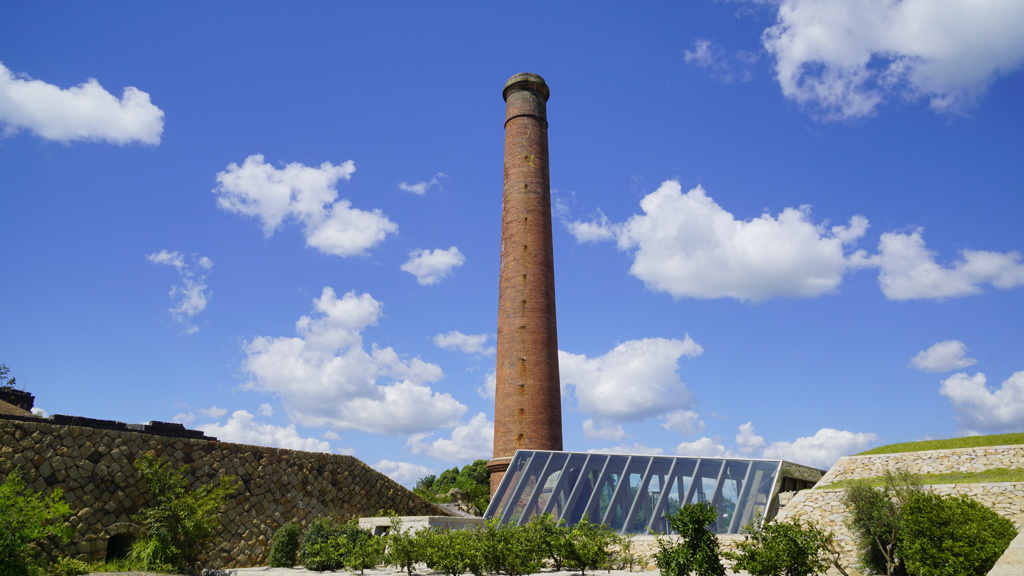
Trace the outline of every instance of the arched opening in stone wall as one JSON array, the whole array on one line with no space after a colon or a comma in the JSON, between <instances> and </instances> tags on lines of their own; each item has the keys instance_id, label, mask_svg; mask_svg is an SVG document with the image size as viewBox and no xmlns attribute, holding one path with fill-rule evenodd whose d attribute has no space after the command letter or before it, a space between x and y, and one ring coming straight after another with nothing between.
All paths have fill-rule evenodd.
<instances>
[{"instance_id":1,"label":"arched opening in stone wall","mask_svg":"<svg viewBox=\"0 0 1024 576\"><path fill-rule=\"evenodd\" d=\"M129 533L111 535L107 542L106 557L106 561L118 560L127 558L135 538L133 534Z\"/></svg>"}]
</instances>

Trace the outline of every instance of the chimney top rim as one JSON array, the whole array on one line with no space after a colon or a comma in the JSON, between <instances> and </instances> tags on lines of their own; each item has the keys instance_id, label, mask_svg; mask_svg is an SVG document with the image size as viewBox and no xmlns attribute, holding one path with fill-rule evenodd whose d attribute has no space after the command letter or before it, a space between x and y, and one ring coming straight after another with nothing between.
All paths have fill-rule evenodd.
<instances>
[{"instance_id":1,"label":"chimney top rim","mask_svg":"<svg viewBox=\"0 0 1024 576\"><path fill-rule=\"evenodd\" d=\"M515 91L526 89L539 93L546 102L550 95L550 90L543 78L540 75L532 73L518 73L509 78L503 89L503 97L506 101L509 95Z\"/></svg>"}]
</instances>

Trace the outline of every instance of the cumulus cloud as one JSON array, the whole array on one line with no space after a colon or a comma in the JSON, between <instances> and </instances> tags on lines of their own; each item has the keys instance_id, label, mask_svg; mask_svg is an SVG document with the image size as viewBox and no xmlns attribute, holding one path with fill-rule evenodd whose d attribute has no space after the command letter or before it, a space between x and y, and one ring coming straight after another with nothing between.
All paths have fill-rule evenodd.
<instances>
[{"instance_id":1,"label":"cumulus cloud","mask_svg":"<svg viewBox=\"0 0 1024 576\"><path fill-rule=\"evenodd\" d=\"M988 390L986 375L981 372L969 377L966 373L957 373L942 381L940 393L950 399L957 422L965 431L973 433L988 433L1019 432L1024 425L1024 370L1013 374L995 391Z\"/></svg>"},{"instance_id":2,"label":"cumulus cloud","mask_svg":"<svg viewBox=\"0 0 1024 576\"><path fill-rule=\"evenodd\" d=\"M469 354L474 354L487 356L495 354L495 348L492 346L485 346L490 336L486 334L472 335L463 334L459 331L452 331L444 334L438 334L433 337L433 343L440 348L450 350L457 350Z\"/></svg>"},{"instance_id":3,"label":"cumulus cloud","mask_svg":"<svg viewBox=\"0 0 1024 576\"><path fill-rule=\"evenodd\" d=\"M373 468L389 477L396 482L408 488L413 488L418 480L436 472L425 466L410 463L383 459L372 465Z\"/></svg>"},{"instance_id":4,"label":"cumulus cloud","mask_svg":"<svg viewBox=\"0 0 1024 576\"><path fill-rule=\"evenodd\" d=\"M628 341L617 346L605 355L594 358L559 351L560 378L563 386L572 386L579 410L598 419L619 422L635 421L679 409L688 408L692 402L692 396L676 370L679 359L684 356L695 357L703 353L703 349L687 335L684 340L656 338Z\"/></svg>"},{"instance_id":5,"label":"cumulus cloud","mask_svg":"<svg viewBox=\"0 0 1024 576\"><path fill-rule=\"evenodd\" d=\"M215 406L211 406L213 407L198 410L199 412L205 416L212 418L218 419L222 417L227 414L228 410Z\"/></svg>"},{"instance_id":6,"label":"cumulus cloud","mask_svg":"<svg viewBox=\"0 0 1024 576\"><path fill-rule=\"evenodd\" d=\"M365 347L361 331L377 322L383 307L368 294L350 292L339 298L331 287L326 287L319 298L314 299L314 313L297 320L295 337L257 337L245 343L242 369L251 377L242 388L274 394L282 399L284 408L291 419L305 426L324 426L390 434L405 434L455 426L468 408L449 395L433 391L428 385L444 376L439 366L414 358L404 358L391 348Z\"/></svg>"},{"instance_id":7,"label":"cumulus cloud","mask_svg":"<svg viewBox=\"0 0 1024 576\"><path fill-rule=\"evenodd\" d=\"M398 227L379 210L366 211L354 208L348 199L338 199L337 183L342 180L349 180L356 169L351 160L336 166L326 161L316 168L297 163L291 163L280 169L266 163L262 154L248 156L241 166L233 162L216 176L218 186L213 190L219 207L229 212L256 218L262 222L264 234L269 237L286 221L294 220L303 226L307 246L327 254L343 257L361 255L384 240L387 235L397 232Z\"/></svg>"},{"instance_id":8,"label":"cumulus cloud","mask_svg":"<svg viewBox=\"0 0 1024 576\"><path fill-rule=\"evenodd\" d=\"M418 433L411 435L407 441L407 445L414 454L422 454L448 462L454 462L473 461L479 459L489 459L492 453L494 428L493 424L482 411L476 415L466 424L455 427L449 438L433 438L433 433Z\"/></svg>"},{"instance_id":9,"label":"cumulus cloud","mask_svg":"<svg viewBox=\"0 0 1024 576\"><path fill-rule=\"evenodd\" d=\"M125 87L120 99L108 92L93 78L79 85L66 89L13 72L0 63L0 123L6 136L21 130L27 130L45 139L66 143L73 141L105 141L121 145L136 142L155 145L160 143L163 126L164 112L150 102L150 95L133 87Z\"/></svg>"},{"instance_id":10,"label":"cumulus cloud","mask_svg":"<svg viewBox=\"0 0 1024 576\"><path fill-rule=\"evenodd\" d=\"M685 442L679 443L675 449L675 453L680 456L703 457L726 457L731 453L716 439L706 437L702 437L695 441Z\"/></svg>"},{"instance_id":11,"label":"cumulus cloud","mask_svg":"<svg viewBox=\"0 0 1024 576\"><path fill-rule=\"evenodd\" d=\"M761 42L774 59L775 74L785 97L805 107L822 120L842 120L873 115L884 100L897 97L912 101L926 99L935 112L960 112L976 101L996 78L1018 68L1024 61L1024 4L1016 0L993 0L982 2L967 0L847 0L781 0L775 25L765 30Z\"/></svg>"},{"instance_id":12,"label":"cumulus cloud","mask_svg":"<svg viewBox=\"0 0 1024 576\"><path fill-rule=\"evenodd\" d=\"M765 439L755 433L752 422L749 421L739 427L739 431L735 438L736 445L740 453L746 455L755 454L764 448L765 444Z\"/></svg>"},{"instance_id":13,"label":"cumulus cloud","mask_svg":"<svg viewBox=\"0 0 1024 576\"><path fill-rule=\"evenodd\" d=\"M492 371L487 374L487 375L483 384L477 388L477 392L481 397L493 399L495 398L496 382L496 372Z\"/></svg>"},{"instance_id":14,"label":"cumulus cloud","mask_svg":"<svg viewBox=\"0 0 1024 576\"><path fill-rule=\"evenodd\" d=\"M686 435L691 435L698 434L704 430L705 424L696 412L689 410L678 410L664 415L660 424L664 429Z\"/></svg>"},{"instance_id":15,"label":"cumulus cloud","mask_svg":"<svg viewBox=\"0 0 1024 576\"><path fill-rule=\"evenodd\" d=\"M401 266L401 270L414 275L420 285L431 285L436 284L449 275L452 269L461 266L465 263L465 258L457 247L453 246L446 250L439 249L431 250L418 249L411 252L407 261Z\"/></svg>"},{"instance_id":16,"label":"cumulus cloud","mask_svg":"<svg viewBox=\"0 0 1024 576\"><path fill-rule=\"evenodd\" d=\"M596 421L592 419L588 419L583 422L582 428L585 438L589 440L607 440L620 442L630 437L621 426L610 422Z\"/></svg>"},{"instance_id":17,"label":"cumulus cloud","mask_svg":"<svg viewBox=\"0 0 1024 576\"><path fill-rule=\"evenodd\" d=\"M665 451L660 448L647 446L640 443L633 443L635 444L623 445L607 448L596 448L587 450L588 453L605 454L626 454L649 455L662 455Z\"/></svg>"},{"instance_id":18,"label":"cumulus cloud","mask_svg":"<svg viewBox=\"0 0 1024 576\"><path fill-rule=\"evenodd\" d=\"M254 415L244 410L236 410L224 424L214 423L197 425L198 429L223 441L251 445L272 447L313 452L330 452L330 447L329 443L313 438L305 438L300 436L293 424L286 427L280 427L256 421ZM227 411L220 410L220 416Z\"/></svg>"},{"instance_id":19,"label":"cumulus cloud","mask_svg":"<svg viewBox=\"0 0 1024 576\"><path fill-rule=\"evenodd\" d=\"M910 361L916 368L928 372L944 372L967 367L977 363L976 359L966 357L967 347L964 343L957 340L949 340L936 343L926 350L921 351Z\"/></svg>"},{"instance_id":20,"label":"cumulus cloud","mask_svg":"<svg viewBox=\"0 0 1024 576\"><path fill-rule=\"evenodd\" d=\"M776 297L813 297L836 291L854 256L846 254L846 247L865 233L869 222L862 216L853 216L848 225L828 227L810 222L810 208L786 208L777 216L765 215L746 221L738 220L712 200L700 185L683 194L679 182L669 180L641 201L642 214L632 216L623 224L594 221L591 226L604 229L617 239L619 249L634 253L631 273L653 289L666 292L677 298L732 298L751 301L760 301Z\"/></svg>"},{"instance_id":21,"label":"cumulus cloud","mask_svg":"<svg viewBox=\"0 0 1024 576\"><path fill-rule=\"evenodd\" d=\"M880 267L879 284L886 297L892 300L941 299L960 297L981 293L984 283L1000 289L1008 289L1024 286L1024 263L1020 252L1003 253L973 250L962 250L959 259L950 266L943 266L936 262L934 252L927 249L922 235L923 231L919 229L909 233L883 233L880 238L878 254L865 260L866 264Z\"/></svg>"},{"instance_id":22,"label":"cumulus cloud","mask_svg":"<svg viewBox=\"0 0 1024 576\"><path fill-rule=\"evenodd\" d=\"M446 177L445 173L438 173L429 181L421 181L411 184L404 181L398 184L398 189L404 191L412 193L421 196L425 195L427 191L436 186L439 186L439 178Z\"/></svg>"},{"instance_id":23,"label":"cumulus cloud","mask_svg":"<svg viewBox=\"0 0 1024 576\"><path fill-rule=\"evenodd\" d=\"M274 415L274 410L272 406L268 403L261 403L259 406L259 413L265 417L270 417Z\"/></svg>"},{"instance_id":24,"label":"cumulus cloud","mask_svg":"<svg viewBox=\"0 0 1024 576\"><path fill-rule=\"evenodd\" d=\"M864 451L870 444L878 439L874 433L858 433L827 428L823 428L810 437L801 437L792 442L786 441L773 442L763 450L762 457L769 459L780 459L821 469L828 469L840 457ZM749 432L754 433L752 427Z\"/></svg>"},{"instance_id":25,"label":"cumulus cloud","mask_svg":"<svg viewBox=\"0 0 1024 576\"><path fill-rule=\"evenodd\" d=\"M176 251L172 252L162 251L147 255L147 261L155 264L171 266L177 270L180 278L180 284L172 286L169 293L172 303L172 307L169 311L175 322L182 324L185 328L185 333L190 334L197 332L200 328L192 323L192 319L204 310L212 297L212 293L207 287L207 275L214 265L210 258L193 255L190 262L186 262L184 256Z\"/></svg>"}]
</instances>

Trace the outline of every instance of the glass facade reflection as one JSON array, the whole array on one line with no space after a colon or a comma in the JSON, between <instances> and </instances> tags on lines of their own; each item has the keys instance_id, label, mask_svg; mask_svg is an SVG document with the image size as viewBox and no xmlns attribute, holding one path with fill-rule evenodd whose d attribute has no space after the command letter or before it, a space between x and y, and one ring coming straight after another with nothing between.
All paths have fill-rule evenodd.
<instances>
[{"instance_id":1,"label":"glass facade reflection","mask_svg":"<svg viewBox=\"0 0 1024 576\"><path fill-rule=\"evenodd\" d=\"M623 534L671 533L664 516L686 503L709 502L719 510L719 517L710 528L720 534L734 534L757 517L770 517L774 515L772 503L782 483L783 461L775 460L600 454L519 450L515 455L485 514L486 518L499 518L504 523L523 524L536 514L549 513L573 526L585 516L590 522L607 524L614 530Z\"/></svg>"}]
</instances>

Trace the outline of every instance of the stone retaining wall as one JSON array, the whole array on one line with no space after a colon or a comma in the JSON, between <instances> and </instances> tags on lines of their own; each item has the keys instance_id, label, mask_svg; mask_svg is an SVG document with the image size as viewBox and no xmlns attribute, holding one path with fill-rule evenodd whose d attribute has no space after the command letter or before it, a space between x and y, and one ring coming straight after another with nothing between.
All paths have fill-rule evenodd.
<instances>
[{"instance_id":1,"label":"stone retaining wall","mask_svg":"<svg viewBox=\"0 0 1024 576\"><path fill-rule=\"evenodd\" d=\"M850 456L839 459L813 489L797 492L792 499L778 514L777 521L795 518L816 523L833 531L843 551L843 557L850 565L854 565L856 554L852 535L845 525L846 509L842 502L843 490L829 488L828 484L842 480L871 478L884 476L886 471L904 471L919 474L958 472L977 472L998 468L1024 468L1024 445L938 450L880 455ZM1002 483L970 483L925 486L940 494L965 494L1014 522L1019 530L1024 530L1024 482ZM860 573L851 569L851 575Z\"/></svg>"},{"instance_id":2,"label":"stone retaining wall","mask_svg":"<svg viewBox=\"0 0 1024 576\"><path fill-rule=\"evenodd\" d=\"M85 560L104 561L109 537L125 533L136 534L140 531L129 518L150 502L150 494L132 462L145 452L152 451L177 467L186 466L186 476L195 488L224 474L237 476L243 485L224 511L217 541L203 565L211 569L264 565L272 532L286 522L297 522L304 525L317 516L329 514L345 517L380 515L381 511L393 511L401 515L447 515L445 511L427 502L354 457L242 445L197 438L163 436L140 432L55 424L45 420L0 418L0 476L18 467L27 485L44 494L59 486L74 513L69 523L78 531L66 549L67 554Z\"/></svg>"}]
</instances>

